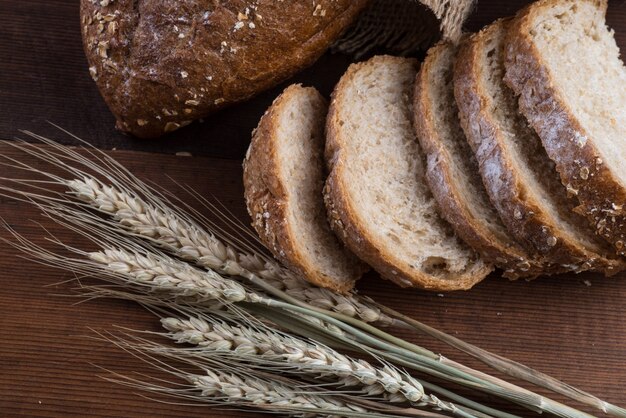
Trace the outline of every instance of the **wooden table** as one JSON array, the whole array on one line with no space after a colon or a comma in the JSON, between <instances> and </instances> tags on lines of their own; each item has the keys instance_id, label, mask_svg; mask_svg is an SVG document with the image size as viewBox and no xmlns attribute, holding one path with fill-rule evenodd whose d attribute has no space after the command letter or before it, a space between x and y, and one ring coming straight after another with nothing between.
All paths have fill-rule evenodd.
<instances>
[{"instance_id":1,"label":"wooden table","mask_svg":"<svg viewBox=\"0 0 626 418\"><path fill-rule=\"evenodd\" d=\"M191 185L203 195L215 194L243 220L248 221L243 207L240 163L251 132L261 114L284 85L160 140L142 141L115 133L111 116L88 75L80 41L76 0L1 0L0 5L0 138L12 139L20 128L32 130L66 143L74 142L44 122L52 120L103 149L125 149L110 153L139 176L176 189L171 179ZM134 304L120 301L98 300L79 304L64 295L71 294L71 284L61 283L72 276L20 258L16 250L3 245L0 255L0 330L0 416L240 416L239 412L228 413L205 408L156 403L100 378L98 366L123 372L148 370L146 366L108 344L91 338L94 330L112 330L114 326L157 330L155 318ZM626 300L626 274L608 280L593 274L555 277L529 282L509 282L494 275L471 291L441 295L419 291L399 289L371 274L359 284L360 291L438 328L484 348L529 365L620 405L626 405L626 323L623 318L623 307ZM327 54L313 67L291 80L316 85L327 95L349 62L347 57ZM0 216L19 232L43 244L42 228L30 220L42 220L32 207L0 197ZM518 9L523 1L502 2L481 0L467 27L472 30ZM610 3L609 19L622 49L626 51L626 2L619 1ZM406 337L476 367L482 366L428 339L401 333ZM60 229L46 224L56 234L79 246L81 242ZM14 153L8 145L0 142L0 154ZM0 176L15 176L15 171L0 167ZM182 150L194 154L194 158L171 155ZM0 237L8 238L7 232L0 230Z\"/></svg>"}]
</instances>

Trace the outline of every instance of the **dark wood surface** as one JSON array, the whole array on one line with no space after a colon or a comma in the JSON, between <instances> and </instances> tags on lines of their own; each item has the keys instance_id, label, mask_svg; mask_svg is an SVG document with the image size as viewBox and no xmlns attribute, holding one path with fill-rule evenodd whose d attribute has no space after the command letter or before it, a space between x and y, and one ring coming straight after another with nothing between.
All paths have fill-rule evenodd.
<instances>
[{"instance_id":1,"label":"dark wood surface","mask_svg":"<svg viewBox=\"0 0 626 418\"><path fill-rule=\"evenodd\" d=\"M142 141L124 136L113 130L113 120L87 72L80 41L77 0L0 0L0 138L11 139L22 129L32 130L66 143L71 141L45 122L52 120L101 148L134 150L112 153L139 176L174 188L170 178L191 185L202 194L217 196L247 223L242 199L240 162L247 146L251 129L282 86L160 140ZM72 284L56 284L72 277L21 258L15 250L4 246L0 252L0 331L0 416L240 416L239 412L226 413L203 408L156 403L100 378L96 365L122 372L147 371L147 367L107 344L91 339L95 330L112 330L115 325L141 329L158 329L155 319L133 303L105 300L74 304L76 300L61 296L70 294ZM626 296L626 274L610 279L587 274L549 278L530 282L509 282L494 276L471 291L443 295L399 289L371 274L358 286L362 292L441 329L480 346L529 365L620 405L626 405L626 323L623 319L623 307ZM313 67L291 80L314 85L327 95L350 61L347 56L327 54ZM0 216L18 231L38 242L43 242L43 230L32 221L42 220L30 206L0 197ZM470 31L518 9L525 1L504 2L480 0L467 26ZM615 28L619 46L626 49L626 2L612 1L609 7L609 23ZM435 342L406 334L400 334L456 359L467 360ZM50 225L52 232L81 246L81 241ZM181 151L212 158L194 158L165 155ZM16 172L0 167L0 176L16 176ZM12 153L8 146L0 143L0 154ZM468 364L482 367L470 359Z\"/></svg>"}]
</instances>

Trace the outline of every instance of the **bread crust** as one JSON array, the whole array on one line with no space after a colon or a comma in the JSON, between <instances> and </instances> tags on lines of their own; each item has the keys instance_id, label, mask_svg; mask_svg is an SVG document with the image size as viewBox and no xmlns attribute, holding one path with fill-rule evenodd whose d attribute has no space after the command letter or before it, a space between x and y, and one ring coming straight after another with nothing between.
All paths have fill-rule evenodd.
<instances>
[{"instance_id":1,"label":"bread crust","mask_svg":"<svg viewBox=\"0 0 626 418\"><path fill-rule=\"evenodd\" d=\"M458 235L487 261L496 265L504 271L504 276L511 279L525 278L529 279L534 278L544 273L544 265L539 261L534 259L521 248L512 238L507 242L503 241L479 220L474 217L467 201L463 197L453 176L452 157L441 142L435 123L433 104L429 97L429 73L435 71L433 67L438 57L450 45L441 43L429 49L427 58L422 65L416 79L414 98L414 126L421 146L427 158L426 180L437 202L442 216L451 224Z\"/></svg>"},{"instance_id":2,"label":"bread crust","mask_svg":"<svg viewBox=\"0 0 626 418\"><path fill-rule=\"evenodd\" d=\"M190 2L175 0L81 0L80 9L83 44L91 73L105 101L117 120L116 128L141 138L153 138L175 130L230 104L242 101L281 82L314 62L356 17L368 0L321 0L314 2L299 0L290 2L235 0L224 2L205 0Z\"/></svg>"},{"instance_id":3,"label":"bread crust","mask_svg":"<svg viewBox=\"0 0 626 418\"><path fill-rule=\"evenodd\" d=\"M554 87L549 70L542 61L541 56L530 36L531 24L543 9L559 3L563 0L541 0L519 12L507 33L506 66L506 81L519 97L520 108L531 124L538 133L549 156L555 163L563 184L576 196L580 205L576 208L577 212L586 217L597 233L613 245L619 255L626 255L626 213L624 209L626 202L626 190L615 174L604 164L592 137L586 132L571 110L565 97ZM591 3L606 12L607 2L600 0L580 0Z\"/></svg>"},{"instance_id":4,"label":"bread crust","mask_svg":"<svg viewBox=\"0 0 626 418\"><path fill-rule=\"evenodd\" d=\"M376 239L369 233L368 228L359 223L359 219L345 191L350 185L343 182L345 166L346 162L343 157L343 138L341 132L341 124L339 118L340 104L344 99L345 86L349 84L356 73L365 66L376 65L387 62L404 64L409 63L414 66L417 72L418 62L412 59L388 56L377 56L365 62L354 64L350 66L333 91L327 122L326 131L327 138L326 147L326 160L330 171L324 190L324 198L331 227L349 248L363 260L372 266L382 277L392 281L402 287L413 287L417 286L427 290L438 291L467 290L486 277L493 268L489 265L484 264L473 271L458 276L457 280L446 280L437 278L415 269L409 269L402 266L391 253L385 252L375 245ZM477 259L477 263L483 263Z\"/></svg>"},{"instance_id":5,"label":"bread crust","mask_svg":"<svg viewBox=\"0 0 626 418\"><path fill-rule=\"evenodd\" d=\"M262 118L253 134L251 144L243 164L244 174L245 197L248 211L252 218L252 224L262 241L279 260L297 274L318 286L329 288L340 293L346 293L354 287L354 283L368 268L353 256L353 280L344 282L339 282L323 274L314 266L304 250L298 242L298 236L294 232L291 224L287 221L288 217L287 209L289 204L289 198L286 187L282 182L279 170L280 161L276 139L276 133L279 128L279 115L286 110L293 95L306 94L312 96L314 100L326 107L326 101L317 90L311 87L305 88L299 85L292 85L285 90L274 102Z\"/></svg>"},{"instance_id":6,"label":"bread crust","mask_svg":"<svg viewBox=\"0 0 626 418\"><path fill-rule=\"evenodd\" d=\"M587 248L578 241L573 240L562 232L528 187L521 174L514 169L515 165L506 149L505 135L489 109L491 100L480 79L481 67L479 63L479 54L494 31L500 30L498 25L509 25L510 20L500 20L468 39L460 49L455 76L455 90L463 127L469 142L477 158L483 180L491 199L508 229L527 250L543 258L552 265L550 269L554 272L572 271L577 272L589 270L602 272L607 275L612 275L624 269L626 265L620 260L610 259Z\"/></svg>"}]
</instances>

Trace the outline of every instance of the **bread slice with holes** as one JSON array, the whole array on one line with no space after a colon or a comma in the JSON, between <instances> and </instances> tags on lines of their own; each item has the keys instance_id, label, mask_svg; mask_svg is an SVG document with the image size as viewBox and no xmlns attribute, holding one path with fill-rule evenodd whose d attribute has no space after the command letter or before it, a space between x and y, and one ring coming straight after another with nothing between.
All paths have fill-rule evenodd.
<instances>
[{"instance_id":1,"label":"bread slice with holes","mask_svg":"<svg viewBox=\"0 0 626 418\"><path fill-rule=\"evenodd\" d=\"M414 286L437 291L468 289L486 277L494 268L482 260L478 254L458 238L451 226L438 215L436 203L425 181L425 161L412 127L412 92L418 66L416 60L387 56L377 56L365 62L351 65L334 90L327 121L326 159L330 169L325 190L325 199L332 228L351 250L385 277L404 287Z\"/></svg>"},{"instance_id":2,"label":"bread slice with holes","mask_svg":"<svg viewBox=\"0 0 626 418\"><path fill-rule=\"evenodd\" d=\"M520 108L539 135L550 157L555 163L563 183L577 199L579 205L576 210L587 218L597 233L613 245L619 254L626 255L626 68L620 58L620 52L610 29L605 24L607 0L542 0L521 11L509 29L506 56L506 81L519 97Z\"/></svg>"},{"instance_id":3,"label":"bread slice with holes","mask_svg":"<svg viewBox=\"0 0 626 418\"><path fill-rule=\"evenodd\" d=\"M574 202L568 198L566 188L561 184L554 165L543 148L540 140L520 112L513 91L508 88L503 80L504 74L505 35L511 20L499 20L471 37L460 49L455 72L455 91L462 124L479 165L482 178L492 202L509 230L526 249L559 266L560 270L578 272L586 270L599 271L609 275L624 269L624 263L614 257L610 246L594 234L584 218L574 212Z\"/></svg>"},{"instance_id":4,"label":"bread slice with holes","mask_svg":"<svg viewBox=\"0 0 626 418\"><path fill-rule=\"evenodd\" d=\"M481 254L483 258L504 270L505 277L516 279L521 277L532 278L544 273L546 269L541 259L530 255L518 244L501 221L498 214L489 199L481 178L477 161L466 139L458 118L458 108L454 99L453 70L457 48L448 42L431 47L416 79L414 97L414 124L417 136L426 156L426 180L440 209L441 214L452 226L459 237Z\"/></svg>"},{"instance_id":5,"label":"bread slice with holes","mask_svg":"<svg viewBox=\"0 0 626 418\"><path fill-rule=\"evenodd\" d=\"M324 151L324 127L328 108L325 100L316 89L292 84L277 98L262 118L255 132L244 162L244 183L247 208L253 220L253 226L264 243L277 258L292 270L313 284L346 293L368 268L339 242L329 227L323 200L323 189L325 174L323 155Z\"/></svg>"}]
</instances>

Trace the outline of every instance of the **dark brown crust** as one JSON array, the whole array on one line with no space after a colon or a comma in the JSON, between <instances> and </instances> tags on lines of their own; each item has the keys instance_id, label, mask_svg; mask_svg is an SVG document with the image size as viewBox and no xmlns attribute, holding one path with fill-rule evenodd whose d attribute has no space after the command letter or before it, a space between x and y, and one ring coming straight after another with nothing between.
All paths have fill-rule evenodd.
<instances>
[{"instance_id":1,"label":"dark brown crust","mask_svg":"<svg viewBox=\"0 0 626 418\"><path fill-rule=\"evenodd\" d=\"M228 2L165 0L81 0L80 14L84 48L91 72L107 104L116 118L118 129L142 138L156 137L175 130L230 104L242 101L275 85L313 63L356 17L368 0L321 0L314 2L299 0L290 2L234 0Z\"/></svg>"},{"instance_id":2,"label":"dark brown crust","mask_svg":"<svg viewBox=\"0 0 626 418\"><path fill-rule=\"evenodd\" d=\"M559 227L535 197L534 192L528 188L521 173L517 172L505 145L504 133L490 110L491 99L485 91L479 75L483 71L478 57L486 42L492 35L492 31L499 30L499 25L509 24L504 20L500 20L472 37L460 48L455 75L455 90L463 128L479 163L481 175L491 199L508 229L525 248L555 266L551 269L559 272L592 270L611 275L623 270L625 266L621 261L609 259L587 248L578 241L574 241L560 231Z\"/></svg>"},{"instance_id":3,"label":"dark brown crust","mask_svg":"<svg viewBox=\"0 0 626 418\"><path fill-rule=\"evenodd\" d=\"M542 263L532 259L512 238L504 242L479 220L474 217L453 176L452 158L442 143L435 125L435 119L432 101L429 98L429 76L438 57L450 45L441 43L429 50L428 56L422 65L416 80L414 96L414 126L421 146L427 157L426 180L437 202L442 216L451 224L458 235L487 261L496 265L504 271L504 276L511 279L537 277L545 271Z\"/></svg>"},{"instance_id":4,"label":"dark brown crust","mask_svg":"<svg viewBox=\"0 0 626 418\"><path fill-rule=\"evenodd\" d=\"M506 66L507 70L505 80L519 97L520 108L539 135L551 159L555 162L563 184L576 193L579 203L576 211L586 217L598 234L614 245L618 254L625 255L626 215L624 208L626 204L626 190L616 176L602 161L593 139L583 128L570 109L566 100L552 83L549 69L544 66L539 52L536 48L529 34L531 23L545 8L562 0L544 0L535 3L518 14L507 34ZM600 8L606 10L607 5L606 1L581 0L593 3ZM589 138L583 143L577 140L579 138Z\"/></svg>"},{"instance_id":5,"label":"dark brown crust","mask_svg":"<svg viewBox=\"0 0 626 418\"><path fill-rule=\"evenodd\" d=\"M417 61L405 58L386 56L377 56L366 62L351 65L334 90L328 115L326 131L327 136L326 149L326 160L330 170L330 174L327 180L324 194L330 223L333 230L355 254L372 266L383 277L394 282L402 287L410 287L417 286L428 290L439 291L467 290L483 279L493 269L486 264L483 269L479 269L473 274L460 275L456 280L442 280L414 269L410 270L398 265L394 261L393 255L382 252L375 244L375 239L370 235L368 230L358 223L358 217L346 195L343 191L349 186L342 181L345 162L342 156L342 144L343 140L339 121L345 86L351 82L354 74L364 67L389 62L404 65L408 62L415 67L417 73Z\"/></svg>"},{"instance_id":6,"label":"dark brown crust","mask_svg":"<svg viewBox=\"0 0 626 418\"><path fill-rule=\"evenodd\" d=\"M311 94L321 105L326 106L326 101L317 90L311 87L305 89L299 85L292 85L285 90L274 102L262 118L254 134L244 164L244 182L246 203L248 211L253 220L252 224L262 241L279 260L297 274L315 285L332 289L341 293L345 293L352 289L356 281L368 268L352 255L347 253L353 260L353 279L348 282L340 282L321 273L302 252L296 236L287 220L287 209L289 202L286 188L282 182L278 167L280 160L275 142L280 113L287 111L292 95Z\"/></svg>"}]
</instances>

